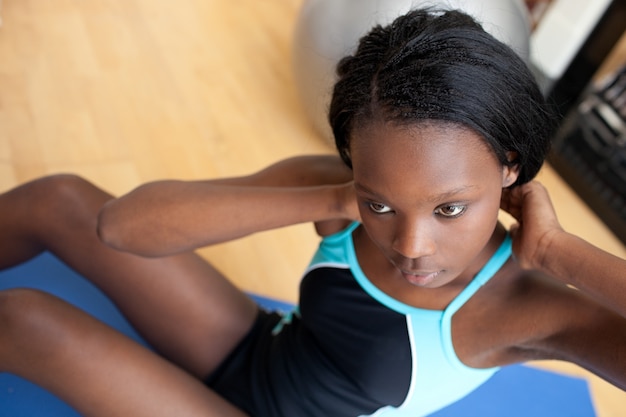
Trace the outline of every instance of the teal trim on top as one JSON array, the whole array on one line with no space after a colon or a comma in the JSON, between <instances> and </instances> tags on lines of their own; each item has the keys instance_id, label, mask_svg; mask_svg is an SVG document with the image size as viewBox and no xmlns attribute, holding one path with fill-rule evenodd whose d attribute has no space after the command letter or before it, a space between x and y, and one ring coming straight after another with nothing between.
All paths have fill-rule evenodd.
<instances>
[{"instance_id":1,"label":"teal trim on top","mask_svg":"<svg viewBox=\"0 0 626 417\"><path fill-rule=\"evenodd\" d=\"M465 289L450 303L443 313L441 322L442 336L442 344L445 353L450 363L459 368L476 370L466 365L459 359L453 346L451 326L452 321L452 317L481 287L492 278L495 274L506 262L510 257L512 253L512 241L508 233L504 240L494 254ZM498 367L484 369L485 372L492 372L500 368Z\"/></svg>"},{"instance_id":2,"label":"teal trim on top","mask_svg":"<svg viewBox=\"0 0 626 417\"><path fill-rule=\"evenodd\" d=\"M504 240L496 251L485 265L483 266L479 272L467 286L448 306L445 310L445 315L452 315L487 282L488 282L510 257L512 253L512 241L509 235L507 234Z\"/></svg>"}]
</instances>

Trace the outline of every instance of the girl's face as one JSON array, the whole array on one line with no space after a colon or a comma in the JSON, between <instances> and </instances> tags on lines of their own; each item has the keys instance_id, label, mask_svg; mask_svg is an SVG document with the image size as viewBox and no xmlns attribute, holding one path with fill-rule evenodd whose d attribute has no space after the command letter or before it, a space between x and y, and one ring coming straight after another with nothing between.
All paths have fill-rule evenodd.
<instances>
[{"instance_id":1,"label":"girl's face","mask_svg":"<svg viewBox=\"0 0 626 417\"><path fill-rule=\"evenodd\" d=\"M464 273L474 275L485 258L479 256L492 236L496 227L502 188L512 184L517 179L517 171L501 165L480 136L472 131L456 125L433 122L406 126L379 122L353 132L350 148L356 192L363 225L369 237L385 257L408 282L421 287L438 288L454 280Z\"/></svg>"}]
</instances>

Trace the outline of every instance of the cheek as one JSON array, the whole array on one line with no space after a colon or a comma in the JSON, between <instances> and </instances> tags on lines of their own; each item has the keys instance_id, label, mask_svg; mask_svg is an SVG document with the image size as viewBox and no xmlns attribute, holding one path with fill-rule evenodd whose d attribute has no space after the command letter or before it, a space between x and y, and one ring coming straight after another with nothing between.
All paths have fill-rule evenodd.
<instances>
[{"instance_id":1,"label":"cheek","mask_svg":"<svg viewBox=\"0 0 626 417\"><path fill-rule=\"evenodd\" d=\"M393 238L393 231L394 227L393 222L381 220L379 216L373 216L369 210L362 210L361 215L361 222L369 238L378 248L384 252L387 252L391 246Z\"/></svg>"},{"instance_id":2,"label":"cheek","mask_svg":"<svg viewBox=\"0 0 626 417\"><path fill-rule=\"evenodd\" d=\"M493 194L492 198L491 198L485 202L484 215L487 219L491 219L495 223L497 223L500 210L501 201L502 193L502 188L498 188Z\"/></svg>"},{"instance_id":3,"label":"cheek","mask_svg":"<svg viewBox=\"0 0 626 417\"><path fill-rule=\"evenodd\" d=\"M459 229L454 232L467 244L480 249L482 245L487 243L494 231L498 221L500 202L500 198L491 198L473 206L470 212L468 212L466 217L460 224Z\"/></svg>"}]
</instances>

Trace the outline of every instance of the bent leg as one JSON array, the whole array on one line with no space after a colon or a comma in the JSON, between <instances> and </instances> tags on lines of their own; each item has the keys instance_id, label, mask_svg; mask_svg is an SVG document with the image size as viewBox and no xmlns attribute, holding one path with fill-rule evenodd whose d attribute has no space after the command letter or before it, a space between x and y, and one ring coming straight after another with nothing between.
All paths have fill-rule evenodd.
<instances>
[{"instance_id":1,"label":"bent leg","mask_svg":"<svg viewBox=\"0 0 626 417\"><path fill-rule=\"evenodd\" d=\"M102 290L116 305L137 330L158 352L198 377L204 377L218 365L248 331L254 321L257 310L255 304L208 263L195 254L186 254L168 258L148 259L116 251L102 244L96 234L96 219L101 206L112 197L91 184L77 177L64 175L44 178L24 185L0 196L0 268L10 266L28 259L43 250L50 251Z\"/></svg>"},{"instance_id":2,"label":"bent leg","mask_svg":"<svg viewBox=\"0 0 626 417\"><path fill-rule=\"evenodd\" d=\"M60 397L84 416L150 416L198 416L242 417L246 415L213 392L192 376L88 315L57 298L35 290L7 290L0 293L0 372L10 372L30 380Z\"/></svg>"}]
</instances>

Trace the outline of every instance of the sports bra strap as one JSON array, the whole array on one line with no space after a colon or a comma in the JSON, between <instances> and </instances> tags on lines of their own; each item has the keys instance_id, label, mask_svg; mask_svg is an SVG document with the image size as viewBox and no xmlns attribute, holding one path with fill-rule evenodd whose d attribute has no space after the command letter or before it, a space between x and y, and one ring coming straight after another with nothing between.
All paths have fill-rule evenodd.
<instances>
[{"instance_id":1,"label":"sports bra strap","mask_svg":"<svg viewBox=\"0 0 626 417\"><path fill-rule=\"evenodd\" d=\"M507 233L504 240L498 249L470 283L448 306L444 311L444 315L449 316L453 315L458 309L466 303L468 299L474 295L485 283L489 281L511 256L512 252L512 241L510 235Z\"/></svg>"}]
</instances>

